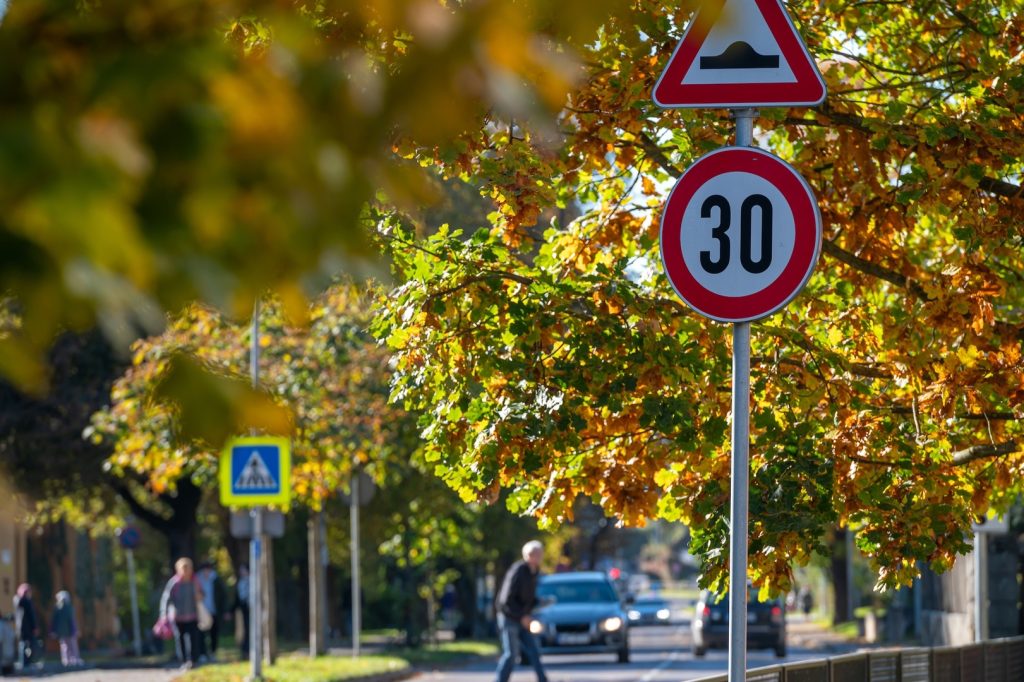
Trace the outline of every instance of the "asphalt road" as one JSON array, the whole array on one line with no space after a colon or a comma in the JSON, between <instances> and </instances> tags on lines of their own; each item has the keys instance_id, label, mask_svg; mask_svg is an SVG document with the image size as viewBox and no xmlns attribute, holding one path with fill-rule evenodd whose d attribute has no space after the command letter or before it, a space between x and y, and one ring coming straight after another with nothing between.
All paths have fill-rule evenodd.
<instances>
[{"instance_id":1,"label":"asphalt road","mask_svg":"<svg viewBox=\"0 0 1024 682\"><path fill-rule=\"evenodd\" d=\"M702 659L695 659L692 654L689 622L678 621L674 626L632 628L630 636L632 654L630 664L618 664L614 655L544 656L543 661L551 682L681 682L727 671L727 656L724 650L712 650ZM483 661L459 670L449 670L422 674L416 679L451 682L493 682L496 664L492 661ZM748 668L767 666L782 661L795 661L819 658L825 655L820 651L791 645L789 655L784 659L777 659L772 651L751 651L748 655ZM512 678L512 682L532 682L536 679L531 669L518 667Z\"/></svg>"}]
</instances>

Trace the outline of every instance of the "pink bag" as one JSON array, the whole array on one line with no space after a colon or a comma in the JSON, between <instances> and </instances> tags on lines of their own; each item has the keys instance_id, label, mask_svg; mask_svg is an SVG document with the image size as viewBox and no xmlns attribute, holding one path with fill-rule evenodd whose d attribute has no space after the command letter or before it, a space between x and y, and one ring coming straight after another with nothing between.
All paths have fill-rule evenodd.
<instances>
[{"instance_id":1,"label":"pink bag","mask_svg":"<svg viewBox=\"0 0 1024 682\"><path fill-rule=\"evenodd\" d=\"M168 640L173 639L174 635L173 626L167 618L162 617L157 620L152 629L154 636L162 640Z\"/></svg>"}]
</instances>

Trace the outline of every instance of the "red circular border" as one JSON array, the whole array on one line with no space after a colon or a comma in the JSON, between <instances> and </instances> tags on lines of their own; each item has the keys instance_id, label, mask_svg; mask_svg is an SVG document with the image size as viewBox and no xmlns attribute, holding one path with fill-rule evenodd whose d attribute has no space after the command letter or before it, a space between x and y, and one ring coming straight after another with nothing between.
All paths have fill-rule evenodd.
<instances>
[{"instance_id":1,"label":"red circular border","mask_svg":"<svg viewBox=\"0 0 1024 682\"><path fill-rule=\"evenodd\" d=\"M662 261L670 283L684 302L700 314L720 321L735 322L751 321L772 314L784 306L802 289L818 259L822 231L820 214L812 190L794 168L773 154L756 148L744 147L725 147L701 157L681 176L669 196L662 217L659 236ZM698 190L712 178L728 172L744 172L759 176L776 187L789 203L795 222L795 236L794 249L789 261L777 278L758 292L742 297L722 296L703 287L693 276L685 265L680 230L685 209ZM666 232L666 225L674 228Z\"/></svg>"}]
</instances>

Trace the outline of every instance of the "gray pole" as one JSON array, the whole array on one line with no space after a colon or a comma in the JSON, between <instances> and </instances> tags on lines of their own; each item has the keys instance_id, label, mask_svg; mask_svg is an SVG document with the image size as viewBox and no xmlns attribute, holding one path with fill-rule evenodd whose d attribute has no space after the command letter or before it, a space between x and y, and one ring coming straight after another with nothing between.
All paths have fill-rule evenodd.
<instances>
[{"instance_id":1,"label":"gray pole","mask_svg":"<svg viewBox=\"0 0 1024 682\"><path fill-rule=\"evenodd\" d=\"M320 572L321 588L319 592L320 602L318 610L320 615L320 627L323 634L324 652L326 654L327 644L330 638L330 623L328 615L327 582L327 571L329 564L329 557L326 528L325 516L322 510L317 516L318 532L321 539L320 548Z\"/></svg>"},{"instance_id":2,"label":"gray pole","mask_svg":"<svg viewBox=\"0 0 1024 682\"><path fill-rule=\"evenodd\" d=\"M974 621L974 642L982 642L988 637L987 608L988 597L986 587L987 559L987 537L982 530L976 530L974 534Z\"/></svg>"},{"instance_id":3,"label":"gray pole","mask_svg":"<svg viewBox=\"0 0 1024 682\"><path fill-rule=\"evenodd\" d=\"M361 615L360 590L360 569L359 556L360 552L359 529L359 473L357 468L353 466L350 484L350 497L351 565L352 579L351 583L352 617L352 656L356 659L360 654Z\"/></svg>"},{"instance_id":4,"label":"gray pole","mask_svg":"<svg viewBox=\"0 0 1024 682\"><path fill-rule=\"evenodd\" d=\"M259 506L250 511L253 520L252 537L250 543L250 563L249 567L250 581L249 607L250 611L249 653L251 668L250 680L254 682L262 680L262 603L261 566L263 522L263 510ZM260 307L258 297L254 306L251 331L250 370L253 389L259 386L259 359L260 355L259 336L259 323Z\"/></svg>"},{"instance_id":5,"label":"gray pole","mask_svg":"<svg viewBox=\"0 0 1024 682\"><path fill-rule=\"evenodd\" d=\"M733 332L731 500L730 507L730 544L729 611L730 617L728 682L744 682L746 678L747 618L747 596L749 449L750 339L750 322L734 323ZM753 121L757 111L751 109L743 109L732 112L736 123L736 146L751 146L753 142Z\"/></svg>"},{"instance_id":6,"label":"gray pole","mask_svg":"<svg viewBox=\"0 0 1024 682\"><path fill-rule=\"evenodd\" d=\"M133 647L136 656L141 656L142 651L140 621L137 592L136 579L136 573L133 550L129 548L126 551L126 559L129 578L129 583L130 603L132 615L133 637Z\"/></svg>"}]
</instances>

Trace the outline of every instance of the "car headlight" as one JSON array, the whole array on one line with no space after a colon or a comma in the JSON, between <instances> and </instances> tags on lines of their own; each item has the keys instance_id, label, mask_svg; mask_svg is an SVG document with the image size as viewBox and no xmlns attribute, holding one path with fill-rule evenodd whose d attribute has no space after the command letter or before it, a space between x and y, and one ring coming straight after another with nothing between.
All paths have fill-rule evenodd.
<instances>
[{"instance_id":1,"label":"car headlight","mask_svg":"<svg viewBox=\"0 0 1024 682\"><path fill-rule=\"evenodd\" d=\"M535 619L530 622L529 629L531 633L536 635L544 633L544 624L540 621Z\"/></svg>"},{"instance_id":2,"label":"car headlight","mask_svg":"<svg viewBox=\"0 0 1024 682\"><path fill-rule=\"evenodd\" d=\"M614 632L620 630L623 625L623 620L619 617L615 616L606 619L601 622L601 629L606 632Z\"/></svg>"},{"instance_id":3,"label":"car headlight","mask_svg":"<svg viewBox=\"0 0 1024 682\"><path fill-rule=\"evenodd\" d=\"M632 621L636 620L640 620L642 615L639 611L634 609L628 612L628 618Z\"/></svg>"},{"instance_id":4,"label":"car headlight","mask_svg":"<svg viewBox=\"0 0 1024 682\"><path fill-rule=\"evenodd\" d=\"M668 620L671 615L670 609L664 608L657 611L656 617L661 620Z\"/></svg>"}]
</instances>

